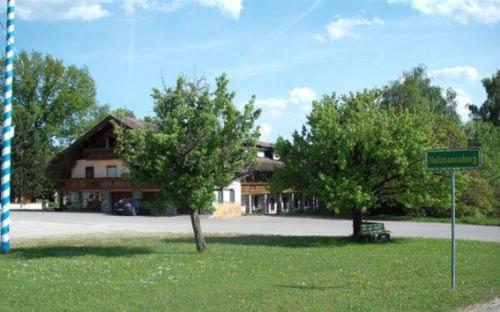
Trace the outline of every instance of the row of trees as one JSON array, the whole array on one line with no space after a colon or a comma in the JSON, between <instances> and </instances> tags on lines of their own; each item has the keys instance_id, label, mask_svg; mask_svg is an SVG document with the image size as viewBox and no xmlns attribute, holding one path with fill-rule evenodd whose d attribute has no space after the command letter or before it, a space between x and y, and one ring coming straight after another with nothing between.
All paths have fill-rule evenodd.
<instances>
[{"instance_id":1,"label":"row of trees","mask_svg":"<svg viewBox=\"0 0 500 312\"><path fill-rule=\"evenodd\" d=\"M494 78L482 80L489 97L481 107L470 106L475 120L463 125L456 111L456 94L451 90L444 92L440 87L432 85L423 67L418 67L404 74L403 79L393 82L383 88L367 90L342 96L327 95L315 103L301 132L296 131L290 140L279 138L276 147L284 166L275 171L272 182L275 192L291 188L323 200L329 210L353 214L353 237L358 238L363 215L377 209L395 209L407 214L446 216L450 205L448 172L433 173L426 170L424 162L425 150L440 148L461 148L469 146L481 146L484 153L484 168L480 171L461 171L458 176L459 213L463 215L491 215L500 213L499 180L500 135L498 124L500 72L495 73Z\"/></svg>"},{"instance_id":2,"label":"row of trees","mask_svg":"<svg viewBox=\"0 0 500 312\"><path fill-rule=\"evenodd\" d=\"M464 215L490 215L499 213L500 187L499 76L499 72L483 81L488 97L481 107L471 106L472 121L463 125L456 111L456 95L451 89L444 92L440 87L432 85L423 67L418 67L384 87L340 96L326 95L314 102L306 124L289 139L279 138L276 147L285 165L274 173L272 188L277 191L290 188L322 200L331 211L353 214L353 237L358 238L362 216L378 209L389 209L408 214L445 215L450 205L448 173L432 173L425 170L423 156L426 149L481 146L485 155L483 171L461 171L458 176L459 212ZM142 130L118 131L118 149L134 180L140 185L160 186L159 199L190 211L198 251L206 249L197 213L210 211L214 188L224 187L235 177L244 175L247 166L256 160L256 151L253 147L259 133L254 124L261 111L254 109L252 97L241 113L234 104L234 93L229 91L227 78L221 75L214 91L203 81L190 82L180 77L175 87L153 90L155 116L148 118L148 127ZM108 106L97 104L95 84L87 69L64 65L62 61L36 53L21 52L15 62L14 97L14 120L16 132L13 149L13 188L15 196L43 197L53 193L53 186L45 174L46 164L56 153L67 146L110 111ZM134 117L132 112L122 109L114 113Z\"/></svg>"}]
</instances>

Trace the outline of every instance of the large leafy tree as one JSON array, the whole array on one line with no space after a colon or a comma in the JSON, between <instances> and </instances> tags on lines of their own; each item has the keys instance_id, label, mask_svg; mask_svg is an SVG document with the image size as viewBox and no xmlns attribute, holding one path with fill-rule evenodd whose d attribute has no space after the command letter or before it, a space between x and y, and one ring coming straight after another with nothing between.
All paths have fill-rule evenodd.
<instances>
[{"instance_id":1,"label":"large leafy tree","mask_svg":"<svg viewBox=\"0 0 500 312\"><path fill-rule=\"evenodd\" d=\"M431 173L426 170L423 161L424 151L431 147L439 147L439 143L433 135L434 114L414 114L407 111L397 112L395 108L384 109L378 103L380 93L377 89L354 94L350 94L339 99L334 96L325 96L318 102L313 103L313 108L301 133L295 132L291 140L278 139L277 148L284 166L275 171L272 186L276 190L290 188L312 194L325 201L329 209L338 212L351 212L353 220L353 238L359 238L362 218L370 210L387 201L397 201L410 208L422 205L440 205L448 200L448 188L443 176Z\"/></svg>"},{"instance_id":2,"label":"large leafy tree","mask_svg":"<svg viewBox=\"0 0 500 312\"><path fill-rule=\"evenodd\" d=\"M95 85L87 69L74 66L66 66L62 60L56 59L49 55L43 55L37 52L28 53L23 51L19 54L14 63L13 100L15 135L13 141L12 155L13 177L13 193L18 198L23 196L40 197L51 193L51 183L47 180L45 172L46 165L56 152L62 149L82 134L89 126L93 124L101 111L96 101L96 90Z\"/></svg>"},{"instance_id":3,"label":"large leafy tree","mask_svg":"<svg viewBox=\"0 0 500 312\"><path fill-rule=\"evenodd\" d=\"M431 112L458 122L460 120L456 110L456 94L451 88L444 92L442 88L433 84L427 74L424 66L418 66L404 73L401 79L392 82L383 88L379 100L382 107L390 107L399 112L404 111L408 111L414 113L420 113ZM442 95L446 92L446 96Z\"/></svg>"},{"instance_id":4,"label":"large leafy tree","mask_svg":"<svg viewBox=\"0 0 500 312\"><path fill-rule=\"evenodd\" d=\"M155 116L148 119L148 126L142 130L118 130L118 150L130 172L131 179L140 185L160 187L159 198L185 210L190 211L191 219L197 250L201 252L206 249L198 213L211 211L214 198L214 189L225 187L236 177L243 175L248 164L256 159L255 143L258 136L258 130L254 128L254 123L261 111L254 110L253 99L240 112L233 103L234 93L228 92L228 79L223 75L216 80L216 91L212 93L207 85L201 81L187 81L183 78L179 78L175 87L162 90L154 89L152 94Z\"/></svg>"},{"instance_id":5,"label":"large leafy tree","mask_svg":"<svg viewBox=\"0 0 500 312\"><path fill-rule=\"evenodd\" d=\"M479 107L470 104L469 108L474 119L480 120L491 123L495 126L500 126L500 69L490 78L486 78L481 81L483 85L487 94L487 98L483 105Z\"/></svg>"}]
</instances>

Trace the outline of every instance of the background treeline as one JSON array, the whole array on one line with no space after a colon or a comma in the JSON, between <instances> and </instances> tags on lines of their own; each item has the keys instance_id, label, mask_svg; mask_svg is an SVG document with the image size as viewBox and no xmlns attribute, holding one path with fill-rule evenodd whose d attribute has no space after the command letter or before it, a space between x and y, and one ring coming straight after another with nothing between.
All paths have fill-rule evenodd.
<instances>
[{"instance_id":1,"label":"background treeline","mask_svg":"<svg viewBox=\"0 0 500 312\"><path fill-rule=\"evenodd\" d=\"M448 172L432 173L425 170L424 150L435 148L459 148L471 146L481 146L484 156L483 170L460 171L457 178L458 194L458 213L463 216L500 216L500 71L482 81L487 95L486 101L480 106L470 105L472 120L463 124L457 113L456 93L451 89L445 90L432 84L422 65L404 74L402 78L380 88L338 96L334 94L326 95L312 104L313 108L303 128L293 134L291 139L278 139L277 150L286 166L276 171L273 181L273 189L292 188L320 199L330 211L354 214L355 219L367 213L385 213L434 216L448 216L450 204ZM96 99L96 86L86 67L66 66L62 60L35 52L21 52L16 58L14 69L14 112L15 135L13 143L13 174L12 178L14 198L50 198L54 193L54 183L46 175L47 163L57 154L111 111L108 105L100 105ZM112 113L133 117L133 112L119 108Z\"/></svg>"},{"instance_id":2,"label":"background treeline","mask_svg":"<svg viewBox=\"0 0 500 312\"><path fill-rule=\"evenodd\" d=\"M339 96L335 94L323 96L320 100L313 103L313 107L302 130L294 133L291 139L279 138L276 145L277 151L285 165L273 174L273 189L277 191L290 188L320 199L329 211L352 214L355 230L362 217L368 214L388 213L421 216L449 216L450 202L450 182L449 172L430 172L425 169L424 152L429 149L479 147L483 150L483 168L479 170L461 170L457 174L458 215L463 216L500 216L500 138L499 121L500 99L500 71L482 81L487 93L487 100L479 107L470 104L472 120L464 124L457 113L457 94L451 89L445 90L432 84L423 65L403 74L402 78L383 87Z\"/></svg>"}]
</instances>

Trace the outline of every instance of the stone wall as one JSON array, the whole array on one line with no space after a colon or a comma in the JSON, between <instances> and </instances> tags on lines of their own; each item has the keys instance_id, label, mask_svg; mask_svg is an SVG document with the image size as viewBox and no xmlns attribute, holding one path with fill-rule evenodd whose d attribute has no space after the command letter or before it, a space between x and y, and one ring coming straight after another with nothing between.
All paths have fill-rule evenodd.
<instances>
[{"instance_id":1,"label":"stone wall","mask_svg":"<svg viewBox=\"0 0 500 312\"><path fill-rule=\"evenodd\" d=\"M237 217L241 216L241 210L240 203L225 203L221 204L214 204L215 211L214 214L215 217L220 218Z\"/></svg>"}]
</instances>

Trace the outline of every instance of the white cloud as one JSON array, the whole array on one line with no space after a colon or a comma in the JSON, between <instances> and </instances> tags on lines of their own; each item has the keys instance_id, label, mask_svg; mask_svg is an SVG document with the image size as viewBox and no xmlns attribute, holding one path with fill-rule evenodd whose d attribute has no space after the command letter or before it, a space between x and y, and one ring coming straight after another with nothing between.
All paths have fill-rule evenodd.
<instances>
[{"instance_id":1,"label":"white cloud","mask_svg":"<svg viewBox=\"0 0 500 312\"><path fill-rule=\"evenodd\" d=\"M269 98L267 99L257 99L255 102L255 106L262 109L264 115L274 119L279 119L284 116L284 112L287 106L287 100L282 98Z\"/></svg>"},{"instance_id":2,"label":"white cloud","mask_svg":"<svg viewBox=\"0 0 500 312\"><path fill-rule=\"evenodd\" d=\"M433 70L432 69L429 73L431 77L442 78L453 80L462 80L465 78L472 81L477 80L479 76L478 70L472 66L457 66L455 67L449 67Z\"/></svg>"},{"instance_id":3,"label":"white cloud","mask_svg":"<svg viewBox=\"0 0 500 312\"><path fill-rule=\"evenodd\" d=\"M290 101L294 104L302 105L307 104L311 104L311 102L317 99L316 93L310 88L308 87L299 87L292 89L290 92Z\"/></svg>"},{"instance_id":4,"label":"white cloud","mask_svg":"<svg viewBox=\"0 0 500 312\"><path fill-rule=\"evenodd\" d=\"M316 93L312 89L308 87L297 87L289 91L289 98L278 98L274 97L265 99L257 99L255 102L255 106L262 109L262 116L273 119L279 119L283 117L287 112L290 103L295 105L301 109L306 112L310 111L312 102L317 99Z\"/></svg>"},{"instance_id":5,"label":"white cloud","mask_svg":"<svg viewBox=\"0 0 500 312\"><path fill-rule=\"evenodd\" d=\"M46 20L50 21L65 20L76 20L89 21L105 17L110 14L103 6L103 4L111 2L111 0L81 0L77 1L73 0L24 0L17 3L16 11L19 18L25 20Z\"/></svg>"},{"instance_id":6,"label":"white cloud","mask_svg":"<svg viewBox=\"0 0 500 312\"><path fill-rule=\"evenodd\" d=\"M266 109L285 109L287 105L286 100L281 98L267 98L269 99L256 100L255 103L256 106Z\"/></svg>"},{"instance_id":7,"label":"white cloud","mask_svg":"<svg viewBox=\"0 0 500 312\"><path fill-rule=\"evenodd\" d=\"M243 7L242 0L197 0L197 1L201 6L214 7L215 7L219 10L224 14L234 19L239 19L240 14L243 9Z\"/></svg>"},{"instance_id":8,"label":"white cloud","mask_svg":"<svg viewBox=\"0 0 500 312\"><path fill-rule=\"evenodd\" d=\"M500 0L388 0L388 3L394 4L409 3L412 8L423 14L449 17L460 23L466 24L472 21L477 21L481 23L492 24L496 23L500 21Z\"/></svg>"},{"instance_id":9,"label":"white cloud","mask_svg":"<svg viewBox=\"0 0 500 312\"><path fill-rule=\"evenodd\" d=\"M261 123L259 126L260 134L260 139L265 141L268 140L269 140L271 134L273 130L273 129L269 124L265 123Z\"/></svg>"},{"instance_id":10,"label":"white cloud","mask_svg":"<svg viewBox=\"0 0 500 312\"><path fill-rule=\"evenodd\" d=\"M462 120L462 121L466 122L466 121L470 120L469 113L470 115L469 107L468 109L468 104L474 103L473 102L472 97L463 90L459 88L454 88L454 89L456 93L456 99L457 105L456 109Z\"/></svg>"},{"instance_id":11,"label":"white cloud","mask_svg":"<svg viewBox=\"0 0 500 312\"><path fill-rule=\"evenodd\" d=\"M337 17L337 19L328 24L326 27L327 32L326 35L316 35L316 39L322 42L328 39L336 40L348 37L357 38L361 36L356 31L356 29L360 27L367 27L385 24L382 20L378 18L367 19L362 17L349 18L345 18Z\"/></svg>"},{"instance_id":12,"label":"white cloud","mask_svg":"<svg viewBox=\"0 0 500 312\"><path fill-rule=\"evenodd\" d=\"M243 8L242 0L173 0L169 1L153 0L124 0L123 7L128 14L133 14L137 9L150 10L154 10L166 12L172 12L186 5L195 4L206 7L216 7L222 14L237 20L239 17Z\"/></svg>"}]
</instances>

